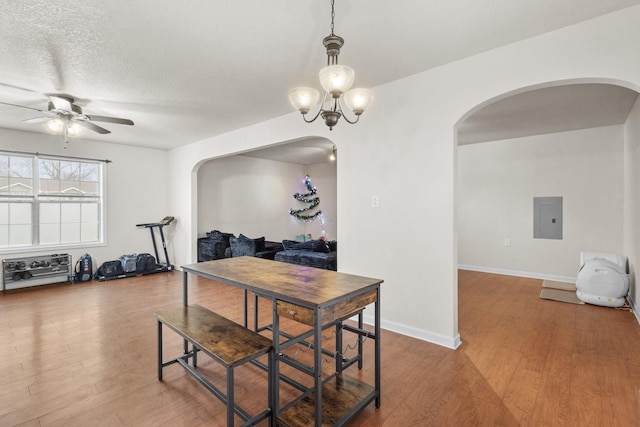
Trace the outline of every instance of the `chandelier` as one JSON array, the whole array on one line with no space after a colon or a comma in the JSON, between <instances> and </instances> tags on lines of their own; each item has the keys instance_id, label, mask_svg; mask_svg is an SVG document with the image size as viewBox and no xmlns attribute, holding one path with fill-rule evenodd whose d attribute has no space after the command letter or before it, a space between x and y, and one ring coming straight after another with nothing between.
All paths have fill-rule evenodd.
<instances>
[{"instance_id":1,"label":"chandelier","mask_svg":"<svg viewBox=\"0 0 640 427\"><path fill-rule=\"evenodd\" d=\"M342 116L350 124L357 123L361 115L373 100L373 94L371 90L363 88L350 89L354 82L355 72L350 66L338 65L338 57L344 42L343 38L334 34L334 20L335 16L334 5L334 0L331 0L331 34L323 39L327 54L327 66L321 69L319 73L319 79L324 92L318 111L311 119L307 119L307 113L318 104L321 95L316 89L309 87L298 87L291 90L289 96L291 102L302 114L305 122L310 123L314 121L321 115L325 123L332 130ZM343 109L343 101L356 117L350 120Z\"/></svg>"}]
</instances>

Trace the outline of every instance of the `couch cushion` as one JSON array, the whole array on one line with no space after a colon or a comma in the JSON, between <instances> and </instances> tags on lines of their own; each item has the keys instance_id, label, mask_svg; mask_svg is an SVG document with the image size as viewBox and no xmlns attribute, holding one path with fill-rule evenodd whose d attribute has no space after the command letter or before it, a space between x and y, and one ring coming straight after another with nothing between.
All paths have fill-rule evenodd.
<instances>
[{"instance_id":1,"label":"couch cushion","mask_svg":"<svg viewBox=\"0 0 640 427\"><path fill-rule=\"evenodd\" d=\"M282 242L278 242L268 241L265 240L264 246L264 250L266 251L270 250L275 252L284 250Z\"/></svg>"},{"instance_id":2,"label":"couch cushion","mask_svg":"<svg viewBox=\"0 0 640 427\"><path fill-rule=\"evenodd\" d=\"M265 248L265 238L264 236L256 238L250 238L240 233L239 238L240 240L248 243L249 245L249 242L253 242L256 251L263 251Z\"/></svg>"},{"instance_id":3,"label":"couch cushion","mask_svg":"<svg viewBox=\"0 0 640 427\"><path fill-rule=\"evenodd\" d=\"M255 256L256 253L264 251L265 247L265 236L253 239L243 235L244 234L240 234L238 238L230 238L231 248L231 252L233 257L245 256Z\"/></svg>"},{"instance_id":4,"label":"couch cushion","mask_svg":"<svg viewBox=\"0 0 640 427\"><path fill-rule=\"evenodd\" d=\"M304 242L299 242L291 240L283 240L283 244L284 250L305 250L315 252L321 252L326 253L330 252L329 248L325 242L321 240L312 240Z\"/></svg>"},{"instance_id":5,"label":"couch cushion","mask_svg":"<svg viewBox=\"0 0 640 427\"><path fill-rule=\"evenodd\" d=\"M336 271L337 269L337 252L323 253L325 252L315 252L307 250L286 250L275 253L275 260L278 261L324 269Z\"/></svg>"},{"instance_id":6,"label":"couch cushion","mask_svg":"<svg viewBox=\"0 0 640 427\"><path fill-rule=\"evenodd\" d=\"M295 250L300 242L295 241L291 240L283 240L282 242L284 250Z\"/></svg>"},{"instance_id":7,"label":"couch cushion","mask_svg":"<svg viewBox=\"0 0 640 427\"><path fill-rule=\"evenodd\" d=\"M215 241L224 241L228 246L230 243L230 239L231 237L235 237L234 234L221 232L217 230L212 230L211 232L207 232L207 237Z\"/></svg>"},{"instance_id":8,"label":"couch cushion","mask_svg":"<svg viewBox=\"0 0 640 427\"><path fill-rule=\"evenodd\" d=\"M220 259L225 257L225 251L230 245L223 240L218 240L212 239L208 237L198 238L198 262Z\"/></svg>"}]
</instances>

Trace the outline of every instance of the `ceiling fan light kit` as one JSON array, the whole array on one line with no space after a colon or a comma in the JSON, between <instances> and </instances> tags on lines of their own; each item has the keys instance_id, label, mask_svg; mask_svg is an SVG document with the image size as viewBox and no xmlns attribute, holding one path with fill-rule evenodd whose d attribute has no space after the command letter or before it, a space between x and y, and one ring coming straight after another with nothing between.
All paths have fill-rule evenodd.
<instances>
[{"instance_id":1,"label":"ceiling fan light kit","mask_svg":"<svg viewBox=\"0 0 640 427\"><path fill-rule=\"evenodd\" d=\"M293 106L300 111L306 123L311 123L321 116L331 131L342 116L350 125L358 122L361 114L366 110L373 100L373 93L370 89L361 88L351 89L355 78L355 72L351 67L338 64L338 57L344 42L343 38L334 34L334 0L331 0L331 34L323 39L327 54L327 66L321 69L319 73L320 84L324 90L324 94L319 104L318 112L310 119L306 118L309 111L317 105L320 99L320 93L316 89L308 87L299 87L292 89L289 93L289 97ZM342 104L343 101L356 117L351 120L345 115Z\"/></svg>"},{"instance_id":2,"label":"ceiling fan light kit","mask_svg":"<svg viewBox=\"0 0 640 427\"><path fill-rule=\"evenodd\" d=\"M81 124L76 121L71 121L66 118L62 118L61 117L49 119L44 125L46 130L51 133L57 135L64 133L70 138L78 137L84 134L86 130Z\"/></svg>"},{"instance_id":3,"label":"ceiling fan light kit","mask_svg":"<svg viewBox=\"0 0 640 427\"><path fill-rule=\"evenodd\" d=\"M93 123L93 121L104 122L127 125L135 125L132 120L120 118L84 114L81 107L75 103L75 99L71 96L60 94L49 94L48 110L41 110L36 108L1 102L1 104L28 109L40 112L45 117L40 117L24 120L24 122L31 123L45 122L44 127L47 132L57 135L63 135L65 144L63 148L67 148L68 139L78 137L84 134L87 129L100 134L109 134L110 131Z\"/></svg>"}]
</instances>

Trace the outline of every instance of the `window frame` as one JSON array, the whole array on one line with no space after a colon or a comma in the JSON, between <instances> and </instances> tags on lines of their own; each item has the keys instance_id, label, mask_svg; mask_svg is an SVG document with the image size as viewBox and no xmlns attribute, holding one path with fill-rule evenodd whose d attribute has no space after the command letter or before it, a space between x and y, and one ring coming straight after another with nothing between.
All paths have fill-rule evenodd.
<instances>
[{"instance_id":1,"label":"window frame","mask_svg":"<svg viewBox=\"0 0 640 427\"><path fill-rule=\"evenodd\" d=\"M106 246L107 180L107 171L106 164L109 160L104 160L45 154L10 151L0 150L0 156L17 157L31 157L31 170L32 190L30 195L22 195L0 194L0 202L17 203L26 203L31 205L31 244L0 247L0 254L45 251L52 251L91 247ZM41 243L40 207L44 204L51 203L57 203L61 205L67 203L77 203L81 206L83 201L97 203L97 230L98 236L97 240L89 242L76 241L72 242L59 242L48 244ZM47 160L97 165L98 169L97 174L98 183L95 196L86 196L78 195L72 196L60 194L42 194L40 190L41 184L40 163ZM78 227L83 228L81 219Z\"/></svg>"}]
</instances>

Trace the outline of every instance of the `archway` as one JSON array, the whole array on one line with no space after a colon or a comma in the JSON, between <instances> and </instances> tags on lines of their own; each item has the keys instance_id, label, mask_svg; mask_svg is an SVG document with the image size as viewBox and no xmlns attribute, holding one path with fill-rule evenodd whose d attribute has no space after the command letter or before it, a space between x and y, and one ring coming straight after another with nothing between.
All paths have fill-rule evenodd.
<instances>
[{"instance_id":1,"label":"archway","mask_svg":"<svg viewBox=\"0 0 640 427\"><path fill-rule=\"evenodd\" d=\"M624 125L630 112L636 104L638 93L632 85L601 79L581 79L542 84L518 89L492 98L474 107L462 117L455 126L456 150L456 234L458 241L457 264L465 269L528 277L567 281L575 279L579 250L596 250L621 254L625 248L623 189L625 183L624 162ZM566 196L569 226L562 241L532 239L532 196ZM518 114L532 114L531 103L538 103L535 108L544 106L543 98L556 100L533 118L538 120L533 128ZM518 131L510 122L503 131L486 132L490 126L500 125L500 111L525 129ZM474 137L469 130L483 128L481 120L494 120L482 136ZM567 124L556 120L544 121L554 115L567 118ZM572 100L577 102L572 111L562 111L570 106ZM463 187L472 182L474 187L470 190ZM474 169L473 173L464 173L467 167ZM597 193L598 207L592 203Z\"/></svg>"},{"instance_id":2,"label":"archway","mask_svg":"<svg viewBox=\"0 0 640 427\"><path fill-rule=\"evenodd\" d=\"M197 236L202 237L214 229L236 235L243 234L250 237L264 237L269 241L280 241L310 234L316 239L324 232L327 238L335 241L337 232L336 219L337 206L336 195L337 185L336 160L329 160L335 149L334 143L325 138L305 138L272 145L268 147L208 160L201 163L197 169ZM305 175L309 175L321 198L321 208L324 221L300 222L288 214L289 209L297 206L292 194L303 190L301 183Z\"/></svg>"}]
</instances>

